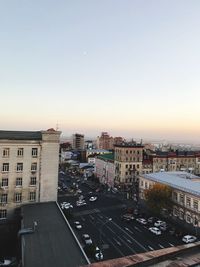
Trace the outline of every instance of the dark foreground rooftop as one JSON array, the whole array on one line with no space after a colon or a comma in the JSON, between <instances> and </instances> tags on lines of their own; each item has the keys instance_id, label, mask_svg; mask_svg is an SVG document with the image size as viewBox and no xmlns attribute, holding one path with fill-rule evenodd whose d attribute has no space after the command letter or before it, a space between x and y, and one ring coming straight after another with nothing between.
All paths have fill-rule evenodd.
<instances>
[{"instance_id":1,"label":"dark foreground rooftop","mask_svg":"<svg viewBox=\"0 0 200 267\"><path fill-rule=\"evenodd\" d=\"M33 233L22 235L21 244L22 242L22 266L27 267L77 267L83 265L88 264L88 261L83 251L75 237L71 231L70 227L63 216L60 210L55 202L50 202L46 203L40 203L31 205L27 205L22 208L23 224L23 228L34 228L34 222L38 222Z\"/></svg>"},{"instance_id":2,"label":"dark foreground rooftop","mask_svg":"<svg viewBox=\"0 0 200 267\"><path fill-rule=\"evenodd\" d=\"M40 131L6 131L0 130L0 139L11 140L42 140L42 135Z\"/></svg>"}]
</instances>

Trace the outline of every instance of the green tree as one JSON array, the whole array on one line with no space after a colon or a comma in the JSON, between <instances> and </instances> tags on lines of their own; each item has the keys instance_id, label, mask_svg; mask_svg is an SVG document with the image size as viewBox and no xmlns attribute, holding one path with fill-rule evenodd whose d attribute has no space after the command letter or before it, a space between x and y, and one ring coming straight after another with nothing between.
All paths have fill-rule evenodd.
<instances>
[{"instance_id":1,"label":"green tree","mask_svg":"<svg viewBox=\"0 0 200 267\"><path fill-rule=\"evenodd\" d=\"M144 190L146 191L144 192L147 205L149 207L153 213L157 215L160 214L162 210L167 210L168 213L170 213L172 209L173 204L172 201L172 191L171 187L156 183L158 184L154 184L152 188Z\"/></svg>"}]
</instances>

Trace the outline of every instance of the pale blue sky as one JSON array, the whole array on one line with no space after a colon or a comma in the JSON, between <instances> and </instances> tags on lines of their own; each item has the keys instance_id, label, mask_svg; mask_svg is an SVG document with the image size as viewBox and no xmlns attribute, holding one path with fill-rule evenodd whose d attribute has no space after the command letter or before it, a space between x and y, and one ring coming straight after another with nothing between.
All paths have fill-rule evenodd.
<instances>
[{"instance_id":1,"label":"pale blue sky","mask_svg":"<svg viewBox=\"0 0 200 267\"><path fill-rule=\"evenodd\" d=\"M200 140L199 108L200 88L200 0L195 0L161 0L89 0L16 0L0 0L0 85L1 99L0 115L1 129L20 130L38 130L56 127L57 122L64 135L69 135L74 132L79 132L89 136L97 136L102 131L108 131L112 136L120 135L130 137L174 139Z\"/></svg>"}]
</instances>

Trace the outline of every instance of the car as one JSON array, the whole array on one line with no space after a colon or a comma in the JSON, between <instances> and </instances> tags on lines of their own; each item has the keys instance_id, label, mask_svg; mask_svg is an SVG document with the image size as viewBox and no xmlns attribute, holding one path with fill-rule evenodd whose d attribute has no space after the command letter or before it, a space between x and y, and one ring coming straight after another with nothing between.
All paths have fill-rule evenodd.
<instances>
[{"instance_id":1,"label":"car","mask_svg":"<svg viewBox=\"0 0 200 267\"><path fill-rule=\"evenodd\" d=\"M84 200L80 200L76 202L76 203L77 208L79 206L83 206L87 204Z\"/></svg>"},{"instance_id":2,"label":"car","mask_svg":"<svg viewBox=\"0 0 200 267\"><path fill-rule=\"evenodd\" d=\"M166 225L166 222L159 220L157 220L154 224L155 227L160 227L162 225Z\"/></svg>"},{"instance_id":3,"label":"car","mask_svg":"<svg viewBox=\"0 0 200 267\"><path fill-rule=\"evenodd\" d=\"M93 202L97 200L97 197L95 196L93 196L88 199L90 200L88 201Z\"/></svg>"},{"instance_id":4,"label":"car","mask_svg":"<svg viewBox=\"0 0 200 267\"><path fill-rule=\"evenodd\" d=\"M197 239L197 237L190 235L185 235L182 239L183 242L187 244L190 243L195 242Z\"/></svg>"},{"instance_id":5,"label":"car","mask_svg":"<svg viewBox=\"0 0 200 267\"><path fill-rule=\"evenodd\" d=\"M161 235L161 230L159 228L155 227L150 227L149 230L150 231L155 234L157 235Z\"/></svg>"},{"instance_id":6,"label":"car","mask_svg":"<svg viewBox=\"0 0 200 267\"><path fill-rule=\"evenodd\" d=\"M7 259L0 257L0 266L3 266L1 267L6 266L15 266L13 265L17 264L17 262L16 258L12 257L14 258Z\"/></svg>"},{"instance_id":7,"label":"car","mask_svg":"<svg viewBox=\"0 0 200 267\"><path fill-rule=\"evenodd\" d=\"M66 202L62 202L61 204L61 208L64 209L74 208L72 207L74 206L70 204L72 203Z\"/></svg>"},{"instance_id":8,"label":"car","mask_svg":"<svg viewBox=\"0 0 200 267\"><path fill-rule=\"evenodd\" d=\"M81 194L82 192L83 191L79 189L78 188L77 193Z\"/></svg>"},{"instance_id":9,"label":"car","mask_svg":"<svg viewBox=\"0 0 200 267\"><path fill-rule=\"evenodd\" d=\"M89 234L83 234L82 237L82 239L85 245L91 245L93 243L91 238L90 238Z\"/></svg>"},{"instance_id":10,"label":"car","mask_svg":"<svg viewBox=\"0 0 200 267\"><path fill-rule=\"evenodd\" d=\"M141 224L146 225L147 223L146 219L142 218L138 218L135 220Z\"/></svg>"},{"instance_id":11,"label":"car","mask_svg":"<svg viewBox=\"0 0 200 267\"><path fill-rule=\"evenodd\" d=\"M103 254L99 248L97 247L96 246L95 255L94 256L97 261L103 260Z\"/></svg>"},{"instance_id":12,"label":"car","mask_svg":"<svg viewBox=\"0 0 200 267\"><path fill-rule=\"evenodd\" d=\"M82 230L82 226L79 221L75 221L74 224L76 229L80 230L81 228Z\"/></svg>"},{"instance_id":13,"label":"car","mask_svg":"<svg viewBox=\"0 0 200 267\"><path fill-rule=\"evenodd\" d=\"M125 213L127 214L123 214L121 217L122 220L129 221L134 220L134 216L129 213Z\"/></svg>"}]
</instances>

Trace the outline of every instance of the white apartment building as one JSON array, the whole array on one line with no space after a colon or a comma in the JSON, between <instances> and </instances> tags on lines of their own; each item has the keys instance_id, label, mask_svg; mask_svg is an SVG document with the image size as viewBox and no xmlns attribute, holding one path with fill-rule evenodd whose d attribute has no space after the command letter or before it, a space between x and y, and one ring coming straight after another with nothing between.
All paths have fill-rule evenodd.
<instances>
[{"instance_id":1,"label":"white apartment building","mask_svg":"<svg viewBox=\"0 0 200 267\"><path fill-rule=\"evenodd\" d=\"M105 155L100 155L96 157L95 167L96 176L101 184L105 184L109 186L107 187L114 187L115 172L114 159L114 155L112 154L103 154Z\"/></svg>"},{"instance_id":2,"label":"white apartment building","mask_svg":"<svg viewBox=\"0 0 200 267\"><path fill-rule=\"evenodd\" d=\"M139 180L139 184L140 198L143 199L145 198L144 194L144 190L151 188L155 183L163 184L172 187L172 199L174 204L173 207L173 215L176 219L184 221L196 227L200 227L200 177L191 174L186 172L176 171L178 172L160 172L140 175Z\"/></svg>"},{"instance_id":3,"label":"white apartment building","mask_svg":"<svg viewBox=\"0 0 200 267\"><path fill-rule=\"evenodd\" d=\"M11 218L15 209L24 204L38 202L57 201L58 168L59 160L59 145L61 132L50 129L46 131L0 131L0 219Z\"/></svg>"}]
</instances>

